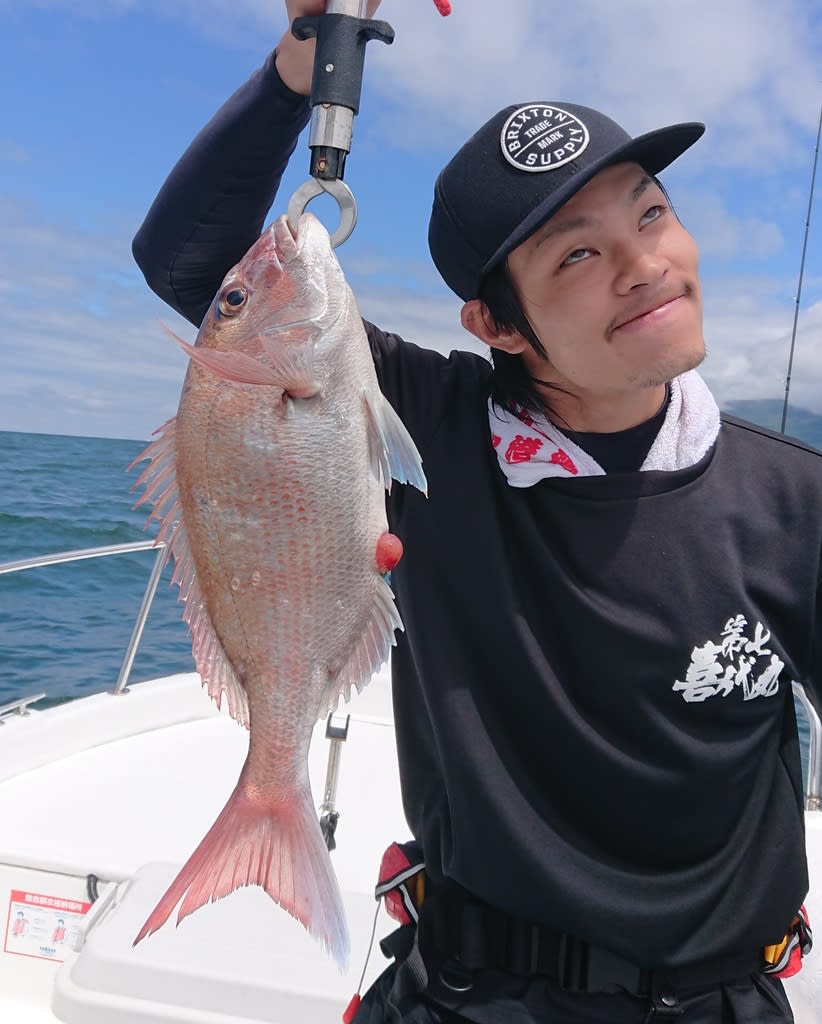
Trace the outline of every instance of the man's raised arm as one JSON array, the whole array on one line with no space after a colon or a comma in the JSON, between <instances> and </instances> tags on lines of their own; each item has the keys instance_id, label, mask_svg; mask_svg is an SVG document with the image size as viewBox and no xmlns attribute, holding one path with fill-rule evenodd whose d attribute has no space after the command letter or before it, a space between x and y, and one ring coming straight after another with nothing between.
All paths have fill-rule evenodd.
<instances>
[{"instance_id":1,"label":"man's raised arm","mask_svg":"<svg viewBox=\"0 0 822 1024\"><path fill-rule=\"evenodd\" d=\"M150 287L167 303L195 325L199 325L226 272L240 260L260 234L286 166L311 112L308 105L315 41L298 42L288 29L267 61L227 101L191 143L162 186L134 240L132 252ZM322 14L326 6L326 0L285 0L289 27L295 17ZM380 0L369 0L368 16L375 11Z\"/></svg>"}]
</instances>

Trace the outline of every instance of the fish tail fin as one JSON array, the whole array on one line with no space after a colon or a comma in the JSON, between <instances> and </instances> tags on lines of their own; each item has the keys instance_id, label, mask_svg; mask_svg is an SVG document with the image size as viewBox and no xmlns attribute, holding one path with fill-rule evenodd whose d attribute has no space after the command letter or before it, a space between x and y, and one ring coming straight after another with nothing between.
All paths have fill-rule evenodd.
<instances>
[{"instance_id":1,"label":"fish tail fin","mask_svg":"<svg viewBox=\"0 0 822 1024\"><path fill-rule=\"evenodd\" d=\"M207 903L215 901L246 885L261 885L274 901L299 921L344 970L347 966L350 946L341 894L307 785L291 800L279 802L276 807L251 799L243 789L241 781L212 827L172 883L134 940L134 946L166 922L179 902L183 900L176 923Z\"/></svg>"}]
</instances>

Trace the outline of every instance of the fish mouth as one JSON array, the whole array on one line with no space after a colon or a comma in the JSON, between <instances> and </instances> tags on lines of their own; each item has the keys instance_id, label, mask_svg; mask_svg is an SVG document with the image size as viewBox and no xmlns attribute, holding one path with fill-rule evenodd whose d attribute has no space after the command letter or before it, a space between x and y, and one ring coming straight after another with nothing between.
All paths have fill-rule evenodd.
<instances>
[{"instance_id":1,"label":"fish mouth","mask_svg":"<svg viewBox=\"0 0 822 1024\"><path fill-rule=\"evenodd\" d=\"M265 229L253 248L247 255L248 260L268 266L276 271L281 272L298 256L304 243L306 232L293 229L285 215L277 219Z\"/></svg>"},{"instance_id":2,"label":"fish mouth","mask_svg":"<svg viewBox=\"0 0 822 1024\"><path fill-rule=\"evenodd\" d=\"M307 308L300 308L301 315L282 321L276 319L284 312L283 306L271 311L258 324L259 333L264 336L276 334L284 330L302 327L322 321L325 329L329 329L347 314L351 299L346 288L341 290L344 300L338 307L329 303L327 274L336 261L320 258L328 246L328 252L333 252L327 230L320 220L311 212L303 212L294 226L286 215L281 215L265 230L259 242L260 248L257 254L261 259L261 265L276 276L292 276L298 281L306 275L315 282L311 288L301 283L299 290L303 302L307 302Z\"/></svg>"},{"instance_id":3,"label":"fish mouth","mask_svg":"<svg viewBox=\"0 0 822 1024\"><path fill-rule=\"evenodd\" d=\"M322 247L321 236L329 234L322 223L313 213L303 212L295 226L290 222L287 215L281 215L263 232L253 252L255 256L274 263L278 269L284 270L287 265L300 256L312 237L316 238L315 246L319 251ZM330 248L330 236L327 243Z\"/></svg>"},{"instance_id":4,"label":"fish mouth","mask_svg":"<svg viewBox=\"0 0 822 1024\"><path fill-rule=\"evenodd\" d=\"M304 240L304 231L301 238L300 223L294 228L289 221L287 215L283 215L274 222L271 229L274 245L274 253L281 265L285 265L297 256Z\"/></svg>"},{"instance_id":5,"label":"fish mouth","mask_svg":"<svg viewBox=\"0 0 822 1024\"><path fill-rule=\"evenodd\" d=\"M274 223L271 228L276 251L281 263L285 264L300 255L310 236L319 230L325 234L326 229L315 215L310 212L303 212L295 225L291 223L287 215L280 216Z\"/></svg>"}]
</instances>

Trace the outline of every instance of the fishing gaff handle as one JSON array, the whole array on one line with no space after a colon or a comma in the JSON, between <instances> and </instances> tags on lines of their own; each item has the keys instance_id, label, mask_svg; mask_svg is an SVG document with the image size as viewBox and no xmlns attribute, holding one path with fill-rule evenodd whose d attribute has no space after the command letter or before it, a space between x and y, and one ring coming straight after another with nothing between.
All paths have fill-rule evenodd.
<instances>
[{"instance_id":1,"label":"fishing gaff handle","mask_svg":"<svg viewBox=\"0 0 822 1024\"><path fill-rule=\"evenodd\" d=\"M390 45L396 37L393 28L385 21L362 18L345 14L330 12L319 16L296 18L292 25L292 35L301 40L316 37L317 41L312 79L311 104L328 103L344 105L358 114L366 44L376 39Z\"/></svg>"},{"instance_id":2,"label":"fishing gaff handle","mask_svg":"<svg viewBox=\"0 0 822 1024\"><path fill-rule=\"evenodd\" d=\"M346 158L351 148L354 115L359 111L366 44L374 39L390 44L394 38L394 30L385 22L360 17L366 7L365 0L329 0L325 15L296 18L291 27L292 34L299 40L317 38L313 67L310 100L312 111L309 144L311 150L310 177L292 196L288 206L287 216L294 230L307 205L316 196L327 194L336 200L340 214L340 223L331 237L332 247L338 246L350 236L357 221L356 200L343 180Z\"/></svg>"}]
</instances>

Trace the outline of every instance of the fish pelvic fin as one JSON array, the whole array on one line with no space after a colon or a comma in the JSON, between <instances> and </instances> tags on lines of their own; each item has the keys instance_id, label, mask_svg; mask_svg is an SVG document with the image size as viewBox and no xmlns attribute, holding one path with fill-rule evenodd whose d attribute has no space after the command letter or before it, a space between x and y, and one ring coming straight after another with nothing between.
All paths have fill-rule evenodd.
<instances>
[{"instance_id":1,"label":"fish pelvic fin","mask_svg":"<svg viewBox=\"0 0 822 1024\"><path fill-rule=\"evenodd\" d=\"M410 483L427 496L427 482L422 466L422 460L414 442L401 420L386 398L378 391L363 392L367 416L369 448L372 469L382 485L390 492L392 479L402 483Z\"/></svg>"},{"instance_id":2,"label":"fish pelvic fin","mask_svg":"<svg viewBox=\"0 0 822 1024\"><path fill-rule=\"evenodd\" d=\"M332 676L318 717L322 718L337 709L341 695L344 701L350 700L352 688L360 692L389 656L391 647L396 644L395 631L404 629L401 618L395 604L392 589L383 577L378 577L375 598L370 618L357 638L355 644L342 665Z\"/></svg>"},{"instance_id":3,"label":"fish pelvic fin","mask_svg":"<svg viewBox=\"0 0 822 1024\"><path fill-rule=\"evenodd\" d=\"M154 432L155 439L128 467L129 472L137 463L149 459L149 464L140 475L131 490L146 487L134 507L151 503L152 509L145 526L157 519L160 527L154 544L167 543L167 558L174 558L174 570L171 582L179 587L178 600L185 602L183 618L189 627L192 638L192 652L197 670L210 696L220 709L225 694L230 715L241 725L249 728L249 713L247 696L230 662L214 629L198 582L193 554L181 507L176 471L176 418L171 418Z\"/></svg>"},{"instance_id":4,"label":"fish pelvic fin","mask_svg":"<svg viewBox=\"0 0 822 1024\"><path fill-rule=\"evenodd\" d=\"M348 966L350 945L341 894L313 805L308 784L293 794L293 799L274 803L252 799L242 785L244 772L224 809L149 916L134 941L134 946L164 925L182 899L176 924L207 903L223 898L242 886L261 885L273 900L301 923L334 959L342 971Z\"/></svg>"}]
</instances>

